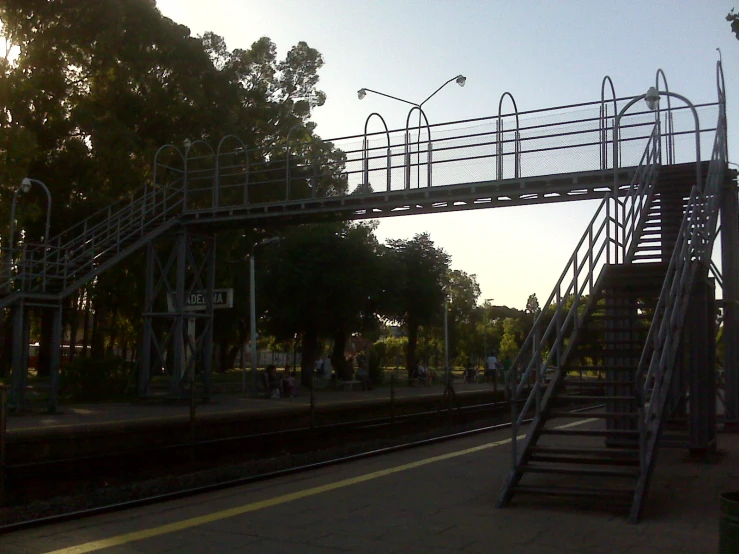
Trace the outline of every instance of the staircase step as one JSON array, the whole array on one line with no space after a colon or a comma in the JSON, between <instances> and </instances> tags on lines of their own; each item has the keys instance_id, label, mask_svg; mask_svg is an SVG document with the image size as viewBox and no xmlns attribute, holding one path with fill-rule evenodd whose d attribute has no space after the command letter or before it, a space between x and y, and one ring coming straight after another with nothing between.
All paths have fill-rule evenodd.
<instances>
[{"instance_id":1,"label":"staircase step","mask_svg":"<svg viewBox=\"0 0 739 554\"><path fill-rule=\"evenodd\" d=\"M545 446L535 445L530 448L531 453L572 455L585 456L602 456L630 458L637 458L639 453L638 448L601 448L573 447Z\"/></svg>"},{"instance_id":2,"label":"staircase step","mask_svg":"<svg viewBox=\"0 0 739 554\"><path fill-rule=\"evenodd\" d=\"M529 458L531 462L546 463L571 464L594 465L629 466L639 466L639 461L637 457L611 457L575 456L555 455L537 454L533 453Z\"/></svg>"},{"instance_id":3,"label":"staircase step","mask_svg":"<svg viewBox=\"0 0 739 554\"><path fill-rule=\"evenodd\" d=\"M572 385L573 387L577 387L582 385L591 386L606 386L610 385L617 386L627 386L632 387L636 384L632 381L612 380L574 381L565 379L565 385Z\"/></svg>"},{"instance_id":4,"label":"staircase step","mask_svg":"<svg viewBox=\"0 0 739 554\"><path fill-rule=\"evenodd\" d=\"M566 475L592 476L601 477L622 477L629 478L638 477L641 470L637 469L620 467L616 468L600 468L584 467L580 468L568 467L555 467L547 465L543 465L521 464L518 469L525 472L532 473L550 473Z\"/></svg>"},{"instance_id":5,"label":"staircase step","mask_svg":"<svg viewBox=\"0 0 739 554\"><path fill-rule=\"evenodd\" d=\"M559 395L555 398L558 400L590 400L588 401L597 400L635 400L635 396L612 396L578 395Z\"/></svg>"},{"instance_id":6,"label":"staircase step","mask_svg":"<svg viewBox=\"0 0 739 554\"><path fill-rule=\"evenodd\" d=\"M580 418L619 419L635 419L639 414L635 412L603 412L599 413L581 412L576 413L564 411L553 411L548 415L552 418Z\"/></svg>"},{"instance_id":7,"label":"staircase step","mask_svg":"<svg viewBox=\"0 0 739 554\"><path fill-rule=\"evenodd\" d=\"M608 497L612 499L617 499L630 502L633 495L633 491L614 489L594 489L579 487L541 487L526 485L518 485L513 489L515 494L526 494L548 496L567 497L590 498L603 498Z\"/></svg>"},{"instance_id":8,"label":"staircase step","mask_svg":"<svg viewBox=\"0 0 739 554\"><path fill-rule=\"evenodd\" d=\"M632 430L584 429L561 428L555 429L549 429L545 428L540 431L543 434L551 435L574 436L592 436L596 437L600 436L611 437L638 437L640 431L636 430Z\"/></svg>"}]
</instances>

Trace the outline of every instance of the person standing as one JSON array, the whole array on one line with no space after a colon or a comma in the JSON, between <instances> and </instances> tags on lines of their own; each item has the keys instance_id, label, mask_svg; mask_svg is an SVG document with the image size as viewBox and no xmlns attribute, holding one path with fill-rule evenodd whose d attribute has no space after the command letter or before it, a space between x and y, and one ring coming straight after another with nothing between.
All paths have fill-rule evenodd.
<instances>
[{"instance_id":1,"label":"person standing","mask_svg":"<svg viewBox=\"0 0 739 554\"><path fill-rule=\"evenodd\" d=\"M485 372L486 378L490 378L493 383L497 383L498 378L497 373L498 368L499 364L497 358L492 351L486 361L485 368Z\"/></svg>"}]
</instances>

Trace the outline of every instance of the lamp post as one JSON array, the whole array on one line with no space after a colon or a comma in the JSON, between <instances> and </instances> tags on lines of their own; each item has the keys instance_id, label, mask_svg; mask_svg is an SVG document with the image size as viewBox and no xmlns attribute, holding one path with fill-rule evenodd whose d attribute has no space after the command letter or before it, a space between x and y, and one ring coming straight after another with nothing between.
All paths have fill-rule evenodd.
<instances>
[{"instance_id":1,"label":"lamp post","mask_svg":"<svg viewBox=\"0 0 739 554\"><path fill-rule=\"evenodd\" d=\"M13 248L13 240L15 228L15 218L17 198L19 191L24 194L29 192L33 184L37 184L43 188L47 196L47 210L44 237L44 272L46 268L46 260L49 235L50 222L51 198L50 192L48 188L42 181L26 177L22 181L19 187L15 190L12 201L8 251L9 267L9 279L12 266ZM10 278L8 281L8 287L10 287Z\"/></svg>"},{"instance_id":2,"label":"lamp post","mask_svg":"<svg viewBox=\"0 0 739 554\"><path fill-rule=\"evenodd\" d=\"M488 357L488 353L486 341L487 337L487 328L489 321L487 312L485 312L484 315L483 339L484 348L483 357L483 363L485 363ZM494 300L493 298L485 299L485 306Z\"/></svg>"},{"instance_id":3,"label":"lamp post","mask_svg":"<svg viewBox=\"0 0 739 554\"><path fill-rule=\"evenodd\" d=\"M445 378L446 386L448 387L450 383L449 351L448 328L448 296L445 290L444 303L444 349L445 371Z\"/></svg>"},{"instance_id":4,"label":"lamp post","mask_svg":"<svg viewBox=\"0 0 739 554\"><path fill-rule=\"evenodd\" d=\"M258 336L256 324L255 274L255 261L254 252L257 246L262 246L280 241L283 237L273 237L254 243L250 252L250 335L252 355L251 365L252 377L252 393L255 397L257 393L256 388L257 356L257 342ZM242 369L242 395L246 390L246 376L245 369Z\"/></svg>"},{"instance_id":5,"label":"lamp post","mask_svg":"<svg viewBox=\"0 0 739 554\"><path fill-rule=\"evenodd\" d=\"M464 87L466 82L466 77L460 74L447 80L425 99L420 103L413 102L394 96L374 90L366 88L359 89L357 93L359 101L364 99L368 92L382 96L411 105L412 107L408 115L409 119L413 110L417 109L419 113L418 118L418 136L417 141L420 150L420 143L421 120L422 114L426 117L421 107L446 86L453 81L457 83L460 87ZM419 161L417 171L420 179L420 160ZM420 159L420 151L419 152Z\"/></svg>"}]
</instances>

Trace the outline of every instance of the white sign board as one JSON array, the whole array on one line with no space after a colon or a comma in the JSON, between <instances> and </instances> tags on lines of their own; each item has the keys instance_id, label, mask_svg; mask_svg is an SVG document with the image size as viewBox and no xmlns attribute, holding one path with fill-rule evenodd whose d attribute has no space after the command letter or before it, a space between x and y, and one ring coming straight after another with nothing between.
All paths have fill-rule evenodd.
<instances>
[{"instance_id":1,"label":"white sign board","mask_svg":"<svg viewBox=\"0 0 739 554\"><path fill-rule=\"evenodd\" d=\"M213 309L233 308L233 288L227 289L214 289L213 300ZM202 291L186 294L185 299L185 311L199 311L206 310L206 293ZM175 311L175 297L174 293L167 293L167 299L168 309L170 313Z\"/></svg>"}]
</instances>

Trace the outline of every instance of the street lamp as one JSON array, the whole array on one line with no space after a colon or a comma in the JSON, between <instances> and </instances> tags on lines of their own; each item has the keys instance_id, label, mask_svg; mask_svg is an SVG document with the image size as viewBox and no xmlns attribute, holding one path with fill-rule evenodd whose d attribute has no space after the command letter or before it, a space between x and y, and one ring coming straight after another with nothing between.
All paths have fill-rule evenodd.
<instances>
[{"instance_id":1,"label":"street lamp","mask_svg":"<svg viewBox=\"0 0 739 554\"><path fill-rule=\"evenodd\" d=\"M20 192L24 194L29 192L33 184L37 184L43 188L47 196L47 210L44 237L44 273L46 269L46 261L50 224L51 196L48 187L42 181L26 177L22 180L20 185L14 192L11 209L11 215L8 252L9 252L9 278L12 265L13 247L13 239L15 228L15 216L18 193ZM10 287L10 278L8 281L8 287Z\"/></svg>"},{"instance_id":2,"label":"street lamp","mask_svg":"<svg viewBox=\"0 0 739 554\"><path fill-rule=\"evenodd\" d=\"M413 102L381 92L366 88L359 89L357 93L359 101L360 100L364 99L369 92L392 99L409 104L415 107L420 108L429 100L448 84L454 81L461 87L464 87L466 82L466 77L460 74L448 80L439 87L420 104Z\"/></svg>"},{"instance_id":3,"label":"street lamp","mask_svg":"<svg viewBox=\"0 0 739 554\"><path fill-rule=\"evenodd\" d=\"M644 98L648 108L651 111L655 111L659 104L660 97L659 93L655 87L650 87L647 92Z\"/></svg>"},{"instance_id":4,"label":"street lamp","mask_svg":"<svg viewBox=\"0 0 739 554\"><path fill-rule=\"evenodd\" d=\"M487 335L487 326L489 322L488 317L488 313L484 311L484 313L483 341L484 345L483 362L488 358L488 353L486 341ZM495 299L491 298L487 298L485 301L485 305L492 302Z\"/></svg>"},{"instance_id":5,"label":"street lamp","mask_svg":"<svg viewBox=\"0 0 739 554\"><path fill-rule=\"evenodd\" d=\"M413 102L381 92L366 88L359 89L358 93L358 99L361 100L366 97L367 93L369 92L408 104L412 106L407 118L406 129L406 134L408 131L408 121L413 110L417 109L419 113L418 116L418 133L417 138L418 150L417 179L420 187L420 142L421 122L422 114L426 117L421 107L446 86L453 81L457 83L460 87L464 87L466 83L466 77L460 74L447 80L425 99L420 103ZM428 128L428 119L426 121ZM408 172L408 181L410 174ZM406 186L410 186L409 182Z\"/></svg>"},{"instance_id":6,"label":"street lamp","mask_svg":"<svg viewBox=\"0 0 739 554\"><path fill-rule=\"evenodd\" d=\"M253 244L250 253L250 335L252 354L251 366L252 376L252 392L253 396L257 396L256 383L257 361L257 342L258 336L256 324L255 274L255 261L254 252L257 247L281 241L283 237L272 237ZM246 392L246 375L245 368L242 368L242 394Z\"/></svg>"}]
</instances>

